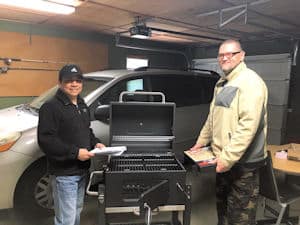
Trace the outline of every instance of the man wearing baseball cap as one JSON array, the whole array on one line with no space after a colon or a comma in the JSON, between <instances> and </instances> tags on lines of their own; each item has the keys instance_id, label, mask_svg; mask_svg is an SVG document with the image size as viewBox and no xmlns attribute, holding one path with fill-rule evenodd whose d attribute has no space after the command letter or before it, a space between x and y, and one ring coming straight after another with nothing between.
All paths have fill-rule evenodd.
<instances>
[{"instance_id":1,"label":"man wearing baseball cap","mask_svg":"<svg viewBox=\"0 0 300 225\"><path fill-rule=\"evenodd\" d=\"M59 72L58 81L59 88L54 97L43 105L40 109L39 113L38 136L38 142L41 148L46 155L53 191L55 216L54 220L56 225L80 225L80 214L82 210L84 198L86 181L90 164L90 158L95 155L88 151L94 148L101 148L105 147L95 136L90 126L89 108L79 94L81 93L83 85L83 76L79 66L72 64L67 64L61 68Z\"/></svg>"}]
</instances>

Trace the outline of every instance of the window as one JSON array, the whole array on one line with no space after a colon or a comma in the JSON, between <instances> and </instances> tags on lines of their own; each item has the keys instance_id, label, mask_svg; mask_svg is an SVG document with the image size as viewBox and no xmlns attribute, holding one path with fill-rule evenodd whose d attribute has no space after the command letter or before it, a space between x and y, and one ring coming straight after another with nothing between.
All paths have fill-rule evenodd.
<instances>
[{"instance_id":1,"label":"window","mask_svg":"<svg viewBox=\"0 0 300 225\"><path fill-rule=\"evenodd\" d=\"M134 79L136 80L131 80L127 81L126 85L127 87L127 91L135 91L139 90L139 91L144 89L143 86L143 79Z\"/></svg>"},{"instance_id":2,"label":"window","mask_svg":"<svg viewBox=\"0 0 300 225\"><path fill-rule=\"evenodd\" d=\"M105 92L103 95L99 97L98 101L99 103L97 104L106 105L110 104L111 101L119 101L119 97L122 92L125 91L147 91L145 87L145 81L143 78L137 77L138 78L134 78L123 80L118 83ZM127 99L126 99L127 101L129 100Z\"/></svg>"},{"instance_id":3,"label":"window","mask_svg":"<svg viewBox=\"0 0 300 225\"><path fill-rule=\"evenodd\" d=\"M211 102L213 95L213 91L216 80L209 77L204 77L192 75L185 75L167 74L169 75L156 76L150 77L151 87L152 91L159 91L165 94L166 100L167 101L176 103L176 107L193 106L193 105L208 104Z\"/></svg>"},{"instance_id":4,"label":"window","mask_svg":"<svg viewBox=\"0 0 300 225\"><path fill-rule=\"evenodd\" d=\"M148 59L144 59L138 58L127 57L126 64L126 68L129 69L134 69L140 67L148 67Z\"/></svg>"}]
</instances>

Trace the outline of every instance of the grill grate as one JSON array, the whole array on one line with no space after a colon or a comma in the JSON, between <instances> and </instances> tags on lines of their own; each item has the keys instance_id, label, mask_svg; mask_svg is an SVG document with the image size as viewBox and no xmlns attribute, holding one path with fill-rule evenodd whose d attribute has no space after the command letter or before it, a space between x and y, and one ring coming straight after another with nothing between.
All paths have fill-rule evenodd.
<instances>
[{"instance_id":1,"label":"grill grate","mask_svg":"<svg viewBox=\"0 0 300 225\"><path fill-rule=\"evenodd\" d=\"M111 171L121 172L123 171L127 172L132 171L138 172L136 171L177 171L182 170L182 169L181 165L177 162L174 156L164 155L133 155L129 156L127 155L123 156L113 157L111 158L109 167Z\"/></svg>"},{"instance_id":2,"label":"grill grate","mask_svg":"<svg viewBox=\"0 0 300 225\"><path fill-rule=\"evenodd\" d=\"M181 169L180 167L179 167L175 164L166 164L162 165L156 164L148 164L150 165L145 165L145 170L148 171L175 171Z\"/></svg>"},{"instance_id":3,"label":"grill grate","mask_svg":"<svg viewBox=\"0 0 300 225\"><path fill-rule=\"evenodd\" d=\"M109 225L147 225L144 223L109 223ZM150 224L154 225L171 225L171 223L169 222L155 222Z\"/></svg>"}]
</instances>

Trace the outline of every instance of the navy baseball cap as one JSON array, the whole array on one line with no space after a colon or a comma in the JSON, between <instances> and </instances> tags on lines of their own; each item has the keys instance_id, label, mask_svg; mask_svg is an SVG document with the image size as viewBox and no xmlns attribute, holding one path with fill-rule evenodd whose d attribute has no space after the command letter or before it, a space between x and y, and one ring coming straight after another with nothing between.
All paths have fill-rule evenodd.
<instances>
[{"instance_id":1,"label":"navy baseball cap","mask_svg":"<svg viewBox=\"0 0 300 225\"><path fill-rule=\"evenodd\" d=\"M75 78L79 79L83 79L83 74L79 66L78 66L74 64L67 64L60 69L59 74L59 80L60 82L64 80L70 80Z\"/></svg>"}]
</instances>

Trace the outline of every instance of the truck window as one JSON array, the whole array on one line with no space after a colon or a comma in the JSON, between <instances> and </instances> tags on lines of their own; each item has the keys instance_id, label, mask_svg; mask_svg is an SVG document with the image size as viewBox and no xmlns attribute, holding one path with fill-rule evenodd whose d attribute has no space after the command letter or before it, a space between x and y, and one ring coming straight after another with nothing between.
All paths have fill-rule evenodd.
<instances>
[{"instance_id":1,"label":"truck window","mask_svg":"<svg viewBox=\"0 0 300 225\"><path fill-rule=\"evenodd\" d=\"M98 100L99 104L104 105L110 104L110 102L115 101L119 101L119 97L122 92L125 91L146 91L145 84L145 82L143 78L137 77L139 78L129 79L123 80L118 83L105 92L102 96L100 96Z\"/></svg>"},{"instance_id":2,"label":"truck window","mask_svg":"<svg viewBox=\"0 0 300 225\"><path fill-rule=\"evenodd\" d=\"M191 106L196 105L203 104L207 104L211 102L213 95L213 91L216 80L209 77L205 77L193 75L177 75L170 74L166 75L156 76L151 76L150 79L151 87L152 91L159 91L164 93L166 97L166 101L175 102L177 107Z\"/></svg>"}]
</instances>

